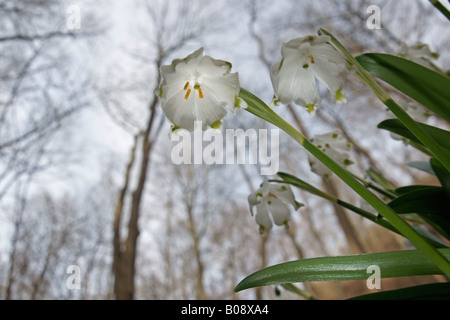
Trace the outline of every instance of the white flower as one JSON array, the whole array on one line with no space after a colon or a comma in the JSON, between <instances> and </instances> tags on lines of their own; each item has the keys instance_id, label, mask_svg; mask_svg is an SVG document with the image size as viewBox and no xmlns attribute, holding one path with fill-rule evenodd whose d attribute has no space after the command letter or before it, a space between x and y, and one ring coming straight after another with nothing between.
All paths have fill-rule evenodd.
<instances>
[{"instance_id":1,"label":"white flower","mask_svg":"<svg viewBox=\"0 0 450 320\"><path fill-rule=\"evenodd\" d=\"M281 61L272 66L271 73L272 82L275 93L275 100L287 105L293 101L297 104L303 106L310 112L314 112L321 102L316 83L316 78L327 87L331 94L335 103L346 103L346 99L342 93L343 86L343 82L337 78L338 73L344 69L339 65L346 63L346 59L327 42L331 39L328 36L323 35L319 36L308 36L301 38L293 39L282 45L282 57Z\"/></svg>"},{"instance_id":2,"label":"white flower","mask_svg":"<svg viewBox=\"0 0 450 320\"><path fill-rule=\"evenodd\" d=\"M201 121L203 130L220 127L222 119L227 115L227 107L234 113L243 101L238 97L240 87L238 73L230 73L231 69L231 63L224 61L214 59L208 56L203 56L203 47L182 59L177 59L173 61L171 65L166 65L161 67L162 81L157 93L160 98L163 111L167 119L171 122L173 131L180 128L194 131L194 121Z\"/></svg>"},{"instance_id":3,"label":"white flower","mask_svg":"<svg viewBox=\"0 0 450 320\"><path fill-rule=\"evenodd\" d=\"M276 183L270 184L266 179L259 189L249 195L248 200L251 212L253 216L253 207L256 206L255 222L260 226L260 233L262 233L270 231L273 225L272 220L277 226L285 225L287 226L290 219L290 210L289 205L292 205L297 211L303 204L297 202L289 185Z\"/></svg>"},{"instance_id":4,"label":"white flower","mask_svg":"<svg viewBox=\"0 0 450 320\"><path fill-rule=\"evenodd\" d=\"M344 167L353 164L346 152L350 150L352 146L341 134L335 132L313 136L312 143L329 157L339 164ZM329 178L333 172L329 168L309 153L308 160L312 171L317 174L325 178Z\"/></svg>"},{"instance_id":5,"label":"white flower","mask_svg":"<svg viewBox=\"0 0 450 320\"><path fill-rule=\"evenodd\" d=\"M439 58L439 54L430 50L429 46L420 42L416 43L415 45L409 46L404 42L401 43L401 48L398 54L399 56L412 61L421 65L428 68L433 69L434 67L430 60Z\"/></svg>"}]
</instances>

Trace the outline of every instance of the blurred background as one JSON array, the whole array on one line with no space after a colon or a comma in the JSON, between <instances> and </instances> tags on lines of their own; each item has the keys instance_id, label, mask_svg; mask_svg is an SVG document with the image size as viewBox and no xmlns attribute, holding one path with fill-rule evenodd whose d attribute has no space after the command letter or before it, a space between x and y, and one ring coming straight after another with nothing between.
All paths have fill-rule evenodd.
<instances>
[{"instance_id":1,"label":"blurred background","mask_svg":"<svg viewBox=\"0 0 450 320\"><path fill-rule=\"evenodd\" d=\"M160 83L159 67L203 47L207 55L232 62L234 72L239 72L241 85L269 103L273 96L269 68L281 58L281 44L293 38L314 34L322 27L333 33L355 55L366 52L398 53L403 41L411 46L420 40L440 55L435 64L445 70L449 69L450 29L444 16L425 0L378 1L354 0L349 1L189 0L72 1L64 0L0 0L0 299L304 299L281 288L267 287L233 293L234 286L247 275L266 266L293 260L320 256L408 249L410 245L401 238L315 196L294 189L297 200L306 205L293 214L290 228L276 227L269 234L261 235L248 207L247 196L263 182L258 165L173 165L170 156L173 144L168 137L169 128L154 92ZM355 75L346 74L344 91L349 103L334 106L326 89L320 86L323 104L314 117L298 105L280 106L275 109L307 136L338 130L353 144L351 171L364 176L369 167L375 169L394 185L436 183L426 174L404 164L425 159L422 154L375 127L387 117L385 108ZM282 132L280 138L280 171L291 173L327 192L358 206L366 206L335 177L325 181L310 171L306 152ZM341 299L368 292L365 281L319 282L295 285L320 299ZM235 117L230 113L225 119L224 128L274 128L241 109ZM443 280L439 277L382 279L382 290ZM381 10L381 29L368 29L369 5L378 5ZM429 117L429 124L442 125L437 118ZM386 87L396 98L405 98Z\"/></svg>"}]
</instances>

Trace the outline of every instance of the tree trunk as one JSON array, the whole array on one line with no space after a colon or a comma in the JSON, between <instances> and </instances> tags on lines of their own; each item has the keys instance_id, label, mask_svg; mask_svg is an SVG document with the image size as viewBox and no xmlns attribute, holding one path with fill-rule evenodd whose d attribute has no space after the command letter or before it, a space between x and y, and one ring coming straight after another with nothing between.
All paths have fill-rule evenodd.
<instances>
[{"instance_id":1,"label":"tree trunk","mask_svg":"<svg viewBox=\"0 0 450 320\"><path fill-rule=\"evenodd\" d=\"M138 183L132 194L132 198L128 226L128 234L124 244L121 243L120 230L121 218L123 211L123 202L129 186L129 181L131 168L135 160L135 152L140 140L136 139L132 150L132 154L126 170L126 177L124 185L121 190L116 208L114 226L114 254L113 269L115 281L114 288L115 297L119 300L133 300L135 289L134 285L137 242L139 234L138 219L139 221L141 199L143 194L147 177L150 158L153 142L150 137L155 117L155 113L158 100L154 99L150 106L150 116L142 141L142 158L139 172Z\"/></svg>"}]
</instances>

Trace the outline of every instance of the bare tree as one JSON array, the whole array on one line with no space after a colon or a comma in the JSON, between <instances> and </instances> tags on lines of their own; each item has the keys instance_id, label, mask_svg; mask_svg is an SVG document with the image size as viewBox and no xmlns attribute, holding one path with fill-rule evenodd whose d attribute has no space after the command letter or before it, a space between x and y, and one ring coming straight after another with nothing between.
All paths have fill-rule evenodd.
<instances>
[{"instance_id":1,"label":"bare tree","mask_svg":"<svg viewBox=\"0 0 450 320\"><path fill-rule=\"evenodd\" d=\"M66 12L67 4L55 0L33 1L3 1L0 5L0 49L1 53L0 74L1 83L0 88L0 199L6 212L15 213L13 220L13 231L10 245L9 262L4 294L6 300L22 294L13 290L23 285L17 283L19 274L23 272L38 272L29 289L31 298L37 298L45 292L46 282L54 254L65 246L65 237L58 238L61 242L47 246L46 261L39 272L26 255L19 268L18 259L24 252L24 242L28 241L24 235L24 231L29 225L33 218L27 202L31 199L39 179L58 172L60 180L69 174L69 166L76 156L78 150L73 145L69 147L71 125L74 116L89 105L89 92L88 70L74 69L76 58L66 47L72 44L72 50L77 49L77 44L98 33L94 25L86 24L84 30L68 30L66 26ZM90 15L89 9L84 14ZM66 143L60 144L63 139Z\"/></svg>"},{"instance_id":2,"label":"bare tree","mask_svg":"<svg viewBox=\"0 0 450 320\"><path fill-rule=\"evenodd\" d=\"M145 187L148 182L148 172L153 147L164 122L164 118L157 108L159 102L154 93L161 80L159 70L162 65L173 53L178 51L189 42L199 38L206 29L206 22L214 17L208 15L211 5L204 1L191 2L177 1L168 2L164 1L142 1L138 9L145 13L149 23L145 32L147 44L145 55L135 51L131 53L135 58L144 62L147 66L151 66L151 86L144 89L151 94L145 111L148 119L135 134L139 137L132 148L130 160L127 166L124 183L121 189L115 212L114 232L115 234L113 271L115 279L115 293L117 299L134 299L134 287L136 252L139 233L139 219ZM121 233L121 222L124 211L124 199L126 195L131 196L128 212L129 216L127 231L127 235L123 240ZM130 169L136 166L136 181L134 187L130 180ZM139 155L140 161L133 155L136 151ZM140 120L142 115L137 115Z\"/></svg>"}]
</instances>

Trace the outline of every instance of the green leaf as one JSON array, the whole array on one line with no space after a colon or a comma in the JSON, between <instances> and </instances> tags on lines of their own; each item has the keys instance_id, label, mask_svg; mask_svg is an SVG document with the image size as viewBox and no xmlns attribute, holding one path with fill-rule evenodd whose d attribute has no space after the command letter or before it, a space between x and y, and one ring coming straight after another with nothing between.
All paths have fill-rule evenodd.
<instances>
[{"instance_id":1,"label":"green leaf","mask_svg":"<svg viewBox=\"0 0 450 320\"><path fill-rule=\"evenodd\" d=\"M409 214L414 213L418 214L444 236L450 239L450 199L443 187L429 186L410 186L408 192L404 193L405 189L401 190L397 190L398 194L403 192L403 194L389 203L387 204L398 213L401 214Z\"/></svg>"},{"instance_id":2,"label":"green leaf","mask_svg":"<svg viewBox=\"0 0 450 320\"><path fill-rule=\"evenodd\" d=\"M444 166L437 160L433 158L430 159L430 164L444 189L446 192L450 200L450 174Z\"/></svg>"},{"instance_id":3,"label":"green leaf","mask_svg":"<svg viewBox=\"0 0 450 320\"><path fill-rule=\"evenodd\" d=\"M450 283L449 282L445 283L436 283L421 285L393 290L373 293L359 296L353 297L347 300L450 300Z\"/></svg>"},{"instance_id":4,"label":"green leaf","mask_svg":"<svg viewBox=\"0 0 450 320\"><path fill-rule=\"evenodd\" d=\"M388 205L398 213L408 213L431 214L437 214L447 216L450 218L450 202L444 188L436 186L409 186L409 192L404 192L405 189L398 191L400 194L403 190L403 194L389 203Z\"/></svg>"},{"instance_id":5,"label":"green leaf","mask_svg":"<svg viewBox=\"0 0 450 320\"><path fill-rule=\"evenodd\" d=\"M389 119L381 122L378 126L379 129L384 129L399 135L415 143L423 146L419 139L416 138L400 120L396 119ZM421 123L417 124L434 140L450 155L450 132L436 127Z\"/></svg>"},{"instance_id":6,"label":"green leaf","mask_svg":"<svg viewBox=\"0 0 450 320\"><path fill-rule=\"evenodd\" d=\"M449 104L450 98L450 79L442 74L433 71L423 66L403 58L393 55L374 53L367 53L355 58L361 65L366 70L399 90L423 105L440 117L450 122L450 108Z\"/></svg>"},{"instance_id":7,"label":"green leaf","mask_svg":"<svg viewBox=\"0 0 450 320\"><path fill-rule=\"evenodd\" d=\"M386 278L439 274L443 272L437 267L425 256L420 251L414 250L407 251L402 251L375 253L355 255L313 258L294 261L275 265L258 271L248 276L239 283L235 288L235 292L259 286L277 285L287 283L314 281L361 280L366 279L372 274L367 272L368 267L374 265L380 268L380 277ZM447 260L450 259L450 248L444 249L437 249Z\"/></svg>"},{"instance_id":8,"label":"green leaf","mask_svg":"<svg viewBox=\"0 0 450 320\"><path fill-rule=\"evenodd\" d=\"M277 175L287 183L297 187L300 189L310 193L327 199L335 202L337 199L329 195L315 187L300 179L290 174L282 172L278 172Z\"/></svg>"},{"instance_id":9,"label":"green leaf","mask_svg":"<svg viewBox=\"0 0 450 320\"><path fill-rule=\"evenodd\" d=\"M437 186L421 185L409 185L411 186L406 186L397 188L395 191L397 194L402 195L410 192L423 190L431 188L441 188Z\"/></svg>"},{"instance_id":10,"label":"green leaf","mask_svg":"<svg viewBox=\"0 0 450 320\"><path fill-rule=\"evenodd\" d=\"M413 168L423 171L432 175L436 175L430 163L429 162L419 161L414 161L407 164L407 165Z\"/></svg>"}]
</instances>

